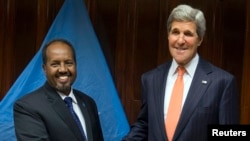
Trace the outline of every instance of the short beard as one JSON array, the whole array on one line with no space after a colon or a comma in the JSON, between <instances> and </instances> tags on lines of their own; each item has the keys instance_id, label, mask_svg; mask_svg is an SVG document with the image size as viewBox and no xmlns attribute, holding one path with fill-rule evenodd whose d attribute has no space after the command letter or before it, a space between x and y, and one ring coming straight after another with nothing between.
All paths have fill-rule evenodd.
<instances>
[{"instance_id":1,"label":"short beard","mask_svg":"<svg viewBox=\"0 0 250 141\"><path fill-rule=\"evenodd\" d=\"M56 86L57 91L61 92L67 95L70 93L71 87L72 86L65 86L59 87L61 86Z\"/></svg>"}]
</instances>

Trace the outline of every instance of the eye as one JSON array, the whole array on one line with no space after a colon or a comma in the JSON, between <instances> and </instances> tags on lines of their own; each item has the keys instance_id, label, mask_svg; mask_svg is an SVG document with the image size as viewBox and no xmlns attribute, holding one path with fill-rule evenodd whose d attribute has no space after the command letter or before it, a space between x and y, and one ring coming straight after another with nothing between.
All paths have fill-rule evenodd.
<instances>
[{"instance_id":1,"label":"eye","mask_svg":"<svg viewBox=\"0 0 250 141\"><path fill-rule=\"evenodd\" d=\"M54 67L58 67L60 65L57 63L50 63L52 64L50 66Z\"/></svg>"},{"instance_id":2,"label":"eye","mask_svg":"<svg viewBox=\"0 0 250 141\"><path fill-rule=\"evenodd\" d=\"M68 66L70 66L74 65L74 62L73 61L67 61L64 63Z\"/></svg>"},{"instance_id":3,"label":"eye","mask_svg":"<svg viewBox=\"0 0 250 141\"><path fill-rule=\"evenodd\" d=\"M179 30L175 29L173 29L173 31L172 29L170 33L175 35L180 34Z\"/></svg>"},{"instance_id":4,"label":"eye","mask_svg":"<svg viewBox=\"0 0 250 141\"><path fill-rule=\"evenodd\" d=\"M185 32L184 33L185 36L193 37L194 35L195 34L189 31L187 31Z\"/></svg>"}]
</instances>

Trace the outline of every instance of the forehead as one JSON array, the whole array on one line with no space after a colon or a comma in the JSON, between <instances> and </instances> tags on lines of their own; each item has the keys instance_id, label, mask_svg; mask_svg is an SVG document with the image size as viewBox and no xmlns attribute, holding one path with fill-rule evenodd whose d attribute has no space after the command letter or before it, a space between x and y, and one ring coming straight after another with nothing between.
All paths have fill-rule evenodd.
<instances>
[{"instance_id":1,"label":"forehead","mask_svg":"<svg viewBox=\"0 0 250 141\"><path fill-rule=\"evenodd\" d=\"M49 53L68 53L72 54L73 52L72 48L67 44L63 42L58 42L60 41L52 43L47 47L47 48L46 52Z\"/></svg>"},{"instance_id":2,"label":"forehead","mask_svg":"<svg viewBox=\"0 0 250 141\"><path fill-rule=\"evenodd\" d=\"M171 30L175 29L182 30L188 30L195 31L196 30L196 26L195 22L180 21L173 21L171 26Z\"/></svg>"},{"instance_id":3,"label":"forehead","mask_svg":"<svg viewBox=\"0 0 250 141\"><path fill-rule=\"evenodd\" d=\"M71 60L75 60L74 55L73 49L66 43L62 42L56 42L52 43L47 47L46 52L46 58L49 60L56 60L60 59L61 61L61 59L65 60L66 58L66 60L70 59Z\"/></svg>"}]
</instances>

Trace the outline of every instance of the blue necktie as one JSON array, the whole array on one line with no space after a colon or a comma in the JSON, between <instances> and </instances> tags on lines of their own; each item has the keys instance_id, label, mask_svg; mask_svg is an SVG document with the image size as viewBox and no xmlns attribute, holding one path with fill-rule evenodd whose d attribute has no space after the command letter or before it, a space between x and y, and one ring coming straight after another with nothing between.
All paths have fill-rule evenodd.
<instances>
[{"instance_id":1,"label":"blue necktie","mask_svg":"<svg viewBox=\"0 0 250 141\"><path fill-rule=\"evenodd\" d=\"M70 97L66 97L64 100L64 101L69 109L71 114L73 118L77 124L79 128L84 139L84 141L87 141L86 137L81 124L79 119L75 112L74 113L72 102L72 98Z\"/></svg>"}]
</instances>

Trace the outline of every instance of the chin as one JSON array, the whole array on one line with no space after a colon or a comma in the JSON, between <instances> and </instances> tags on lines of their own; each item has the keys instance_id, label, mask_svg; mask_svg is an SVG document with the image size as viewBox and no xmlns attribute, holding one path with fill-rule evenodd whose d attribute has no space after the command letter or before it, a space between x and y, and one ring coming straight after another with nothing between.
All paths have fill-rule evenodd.
<instances>
[{"instance_id":1,"label":"chin","mask_svg":"<svg viewBox=\"0 0 250 141\"><path fill-rule=\"evenodd\" d=\"M71 87L69 84L65 84L67 85L57 85L57 87L56 87L58 91L64 92L65 91L70 91Z\"/></svg>"},{"instance_id":2,"label":"chin","mask_svg":"<svg viewBox=\"0 0 250 141\"><path fill-rule=\"evenodd\" d=\"M184 60L179 60L181 59L177 60L179 59L175 59L178 64L181 65L185 65L186 63L186 61Z\"/></svg>"}]
</instances>

